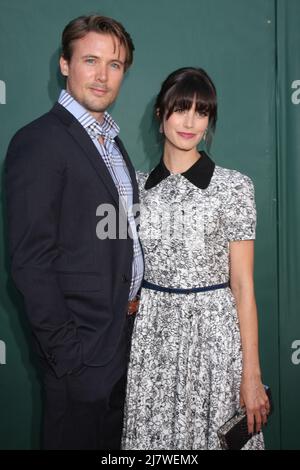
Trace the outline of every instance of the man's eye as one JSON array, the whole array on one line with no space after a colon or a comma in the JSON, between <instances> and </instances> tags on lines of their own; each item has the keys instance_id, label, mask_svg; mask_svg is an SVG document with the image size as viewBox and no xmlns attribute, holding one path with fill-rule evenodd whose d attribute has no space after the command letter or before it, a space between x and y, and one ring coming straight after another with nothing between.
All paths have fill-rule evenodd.
<instances>
[{"instance_id":1,"label":"man's eye","mask_svg":"<svg viewBox=\"0 0 300 470\"><path fill-rule=\"evenodd\" d=\"M89 58L85 59L85 62L89 64L94 64L95 63L95 59L93 58Z\"/></svg>"},{"instance_id":2,"label":"man's eye","mask_svg":"<svg viewBox=\"0 0 300 470\"><path fill-rule=\"evenodd\" d=\"M120 64L118 63L113 63L111 64L112 68L117 69L121 68L120 67Z\"/></svg>"}]
</instances>

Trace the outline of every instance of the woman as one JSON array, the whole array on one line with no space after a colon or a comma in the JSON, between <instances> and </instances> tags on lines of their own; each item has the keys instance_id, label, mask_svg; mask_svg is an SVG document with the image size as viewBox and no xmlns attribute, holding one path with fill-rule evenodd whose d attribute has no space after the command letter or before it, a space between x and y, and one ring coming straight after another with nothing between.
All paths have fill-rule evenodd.
<instances>
[{"instance_id":1,"label":"woman","mask_svg":"<svg viewBox=\"0 0 300 470\"><path fill-rule=\"evenodd\" d=\"M231 417L240 405L247 407L248 431L254 435L243 448L247 449L264 449L264 442L260 429L266 422L269 404L262 382L259 362L257 316L253 283L253 258L256 218L253 184L248 177L236 171L217 166L204 151L198 153L197 146L203 138L210 145L217 118L216 90L210 78L202 69L182 68L169 75L162 85L155 107L161 131L164 135L164 148L162 160L151 173L138 175L141 201L140 234L145 256L145 277L133 334L128 380L123 445L124 449L220 449L217 429Z\"/></svg>"}]
</instances>

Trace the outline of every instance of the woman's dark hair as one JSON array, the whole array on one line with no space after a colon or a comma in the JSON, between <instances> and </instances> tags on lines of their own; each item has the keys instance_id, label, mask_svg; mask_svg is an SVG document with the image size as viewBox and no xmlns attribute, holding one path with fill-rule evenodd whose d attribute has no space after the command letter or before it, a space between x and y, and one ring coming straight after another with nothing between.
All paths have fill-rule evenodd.
<instances>
[{"instance_id":1,"label":"woman's dark hair","mask_svg":"<svg viewBox=\"0 0 300 470\"><path fill-rule=\"evenodd\" d=\"M167 120L176 109L189 110L192 106L195 99L196 101L196 111L209 117L209 121L206 142L208 149L211 144L213 134L215 130L217 118L217 100L216 89L212 81L205 71L200 68L187 67L178 69L171 73L162 84L161 89L157 97L155 104L155 112L161 122L165 117Z\"/></svg>"},{"instance_id":2,"label":"woman's dark hair","mask_svg":"<svg viewBox=\"0 0 300 470\"><path fill-rule=\"evenodd\" d=\"M69 62L72 56L72 47L75 40L82 38L89 32L94 32L108 34L116 38L120 41L120 44L124 46L126 51L125 71L129 68L133 61L133 56L134 46L131 37L121 23L111 18L98 15L92 15L88 16L81 16L71 21L65 28L62 35L62 57Z\"/></svg>"}]
</instances>

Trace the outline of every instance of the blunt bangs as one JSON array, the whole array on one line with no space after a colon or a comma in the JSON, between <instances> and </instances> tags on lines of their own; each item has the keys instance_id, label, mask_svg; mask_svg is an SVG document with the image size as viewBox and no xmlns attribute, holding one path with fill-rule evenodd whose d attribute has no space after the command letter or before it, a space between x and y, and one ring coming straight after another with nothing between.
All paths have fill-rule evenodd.
<instances>
[{"instance_id":1,"label":"blunt bangs","mask_svg":"<svg viewBox=\"0 0 300 470\"><path fill-rule=\"evenodd\" d=\"M188 80L184 83L175 84L174 87L169 90L169 97L166 95L165 110L165 115L167 120L173 112L178 109L184 110L188 110L192 107L195 99L196 105L196 110L199 114L211 116L214 112L216 107L216 101L210 90L205 83L201 85L198 80L194 80L191 76L192 80Z\"/></svg>"}]
</instances>

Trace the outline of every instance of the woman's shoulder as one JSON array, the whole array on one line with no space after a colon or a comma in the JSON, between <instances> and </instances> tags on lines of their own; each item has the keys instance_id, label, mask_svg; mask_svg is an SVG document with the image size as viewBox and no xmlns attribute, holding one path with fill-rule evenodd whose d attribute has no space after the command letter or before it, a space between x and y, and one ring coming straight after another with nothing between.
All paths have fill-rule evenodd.
<instances>
[{"instance_id":1,"label":"woman's shoulder","mask_svg":"<svg viewBox=\"0 0 300 470\"><path fill-rule=\"evenodd\" d=\"M145 185L147 179L149 175L149 172L144 172L137 170L136 173L136 177L139 188L139 189L143 189Z\"/></svg>"},{"instance_id":2,"label":"woman's shoulder","mask_svg":"<svg viewBox=\"0 0 300 470\"><path fill-rule=\"evenodd\" d=\"M222 182L224 186L225 186L229 189L247 188L253 190L253 182L251 178L247 175L237 170L227 168L216 165L214 174L215 178L218 182Z\"/></svg>"}]
</instances>

